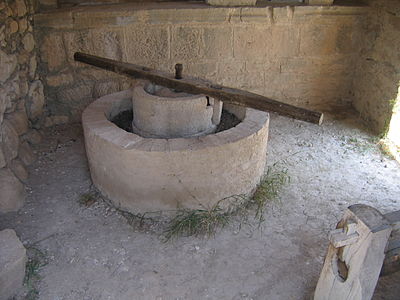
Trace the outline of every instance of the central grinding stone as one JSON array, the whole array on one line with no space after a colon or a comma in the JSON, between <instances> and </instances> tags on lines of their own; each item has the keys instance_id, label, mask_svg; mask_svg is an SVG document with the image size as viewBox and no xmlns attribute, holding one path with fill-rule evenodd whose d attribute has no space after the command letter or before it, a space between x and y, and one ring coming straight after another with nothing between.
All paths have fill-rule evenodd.
<instances>
[{"instance_id":1,"label":"central grinding stone","mask_svg":"<svg viewBox=\"0 0 400 300\"><path fill-rule=\"evenodd\" d=\"M145 137L162 138L173 138L197 136L214 132L220 120L222 109L222 102L203 95L192 95L175 91L170 89L149 83L138 85L134 87L132 96L133 118L132 126L133 132Z\"/></svg>"},{"instance_id":2,"label":"central grinding stone","mask_svg":"<svg viewBox=\"0 0 400 300\"><path fill-rule=\"evenodd\" d=\"M155 86L140 85L125 91L108 95L97 99L86 108L82 116L86 150L92 179L94 184L104 196L108 198L116 207L134 213L159 212L168 213L178 208L193 209L208 209L219 203L226 205L220 200L241 195L251 195L262 177L266 161L269 117L268 113L224 103L222 115L234 115L240 122L215 132L215 126L221 115L217 102L204 96L185 95ZM163 106L167 102L168 109L157 111L167 124L168 131L164 131L160 120L152 116L153 111L148 108L140 110L147 103L136 97L141 93L151 97L173 98L161 101ZM111 120L122 115L132 116L132 110L134 117L130 120L142 133L129 132L115 125ZM189 112L188 118L180 111L183 97L189 97L184 109ZM179 124L184 126L170 125L174 119L179 119ZM157 137L145 137L151 131ZM189 120L195 120L195 127ZM176 135L184 137L170 138Z\"/></svg>"}]
</instances>

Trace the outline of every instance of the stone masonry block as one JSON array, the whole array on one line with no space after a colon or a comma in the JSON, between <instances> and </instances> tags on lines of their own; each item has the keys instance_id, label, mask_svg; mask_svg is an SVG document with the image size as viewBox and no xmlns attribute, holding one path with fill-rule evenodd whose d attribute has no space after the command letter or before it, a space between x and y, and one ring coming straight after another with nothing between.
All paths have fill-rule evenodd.
<instances>
[{"instance_id":1,"label":"stone masonry block","mask_svg":"<svg viewBox=\"0 0 400 300\"><path fill-rule=\"evenodd\" d=\"M42 82L39 80L37 80L31 83L28 94L30 98L26 105L28 116L31 121L35 121L40 117L43 112L45 101L44 95L43 86Z\"/></svg>"},{"instance_id":2,"label":"stone masonry block","mask_svg":"<svg viewBox=\"0 0 400 300\"><path fill-rule=\"evenodd\" d=\"M17 131L15 129L12 124L8 120L4 120L1 128L2 142L0 145L2 145L3 152L6 160L8 162L17 157L18 153L19 140Z\"/></svg>"},{"instance_id":3,"label":"stone masonry block","mask_svg":"<svg viewBox=\"0 0 400 300\"><path fill-rule=\"evenodd\" d=\"M0 214L14 211L18 211L23 205L26 194L25 189L23 185L8 168L0 169L0 191L1 189L0 198Z\"/></svg>"},{"instance_id":4,"label":"stone masonry block","mask_svg":"<svg viewBox=\"0 0 400 300\"><path fill-rule=\"evenodd\" d=\"M304 25L301 29L300 48L300 54L304 56L318 56L331 55L335 53L337 34L337 27L329 25L329 26L317 24Z\"/></svg>"},{"instance_id":5,"label":"stone masonry block","mask_svg":"<svg viewBox=\"0 0 400 300\"><path fill-rule=\"evenodd\" d=\"M24 164L18 158L13 160L12 160L9 165L9 167L17 178L23 182L28 178L28 172L26 169Z\"/></svg>"},{"instance_id":6,"label":"stone masonry block","mask_svg":"<svg viewBox=\"0 0 400 300\"><path fill-rule=\"evenodd\" d=\"M204 52L208 58L222 58L226 59L233 56L233 29L230 27L210 27L208 28L204 28L204 43L205 47Z\"/></svg>"},{"instance_id":7,"label":"stone masonry block","mask_svg":"<svg viewBox=\"0 0 400 300\"><path fill-rule=\"evenodd\" d=\"M29 144L29 143L25 141L26 142L21 143L21 144L19 148L19 157L22 162L26 165L30 165L36 160L36 156Z\"/></svg>"},{"instance_id":8,"label":"stone masonry block","mask_svg":"<svg viewBox=\"0 0 400 300\"><path fill-rule=\"evenodd\" d=\"M117 60L122 60L122 51L121 47L123 39L123 35L122 31L107 31L102 29L100 30L94 30L90 32L91 39L93 42L93 54L104 57ZM133 44L131 47L135 47Z\"/></svg>"},{"instance_id":9,"label":"stone masonry block","mask_svg":"<svg viewBox=\"0 0 400 300\"><path fill-rule=\"evenodd\" d=\"M18 135L21 135L27 132L29 127L27 115L25 111L24 110L22 111L18 111L10 114L6 114L5 119L9 121L12 125L16 131Z\"/></svg>"},{"instance_id":10,"label":"stone masonry block","mask_svg":"<svg viewBox=\"0 0 400 300\"><path fill-rule=\"evenodd\" d=\"M177 27L173 29L172 34L172 41L171 45L172 59L177 61L178 60L185 60L187 61L199 59L204 53L202 37L202 29L195 27L190 27L186 26L184 27Z\"/></svg>"},{"instance_id":11,"label":"stone masonry block","mask_svg":"<svg viewBox=\"0 0 400 300\"><path fill-rule=\"evenodd\" d=\"M47 63L49 71L54 71L58 69L63 65L66 60L66 56L65 51L63 44L63 40L61 35L57 33L52 33L45 36L41 48L41 52L40 52L42 60Z\"/></svg>"},{"instance_id":12,"label":"stone masonry block","mask_svg":"<svg viewBox=\"0 0 400 300\"><path fill-rule=\"evenodd\" d=\"M234 29L234 57L237 59L247 59L250 57L260 59L262 59L268 56L272 45L271 40L271 28L264 26L261 27L257 26L247 26L243 27L238 27Z\"/></svg>"},{"instance_id":13,"label":"stone masonry block","mask_svg":"<svg viewBox=\"0 0 400 300\"><path fill-rule=\"evenodd\" d=\"M14 296L22 287L25 274L25 266L27 259L26 250L13 229L6 229L1 231L0 232L0 300L6 300Z\"/></svg>"},{"instance_id":14,"label":"stone masonry block","mask_svg":"<svg viewBox=\"0 0 400 300\"><path fill-rule=\"evenodd\" d=\"M155 68L158 64L163 62L169 58L169 43L168 39L169 34L167 29L165 27L155 26L142 26L136 25L134 26L129 26L124 29L124 45L126 53L124 59L129 62L139 64L143 64L149 67Z\"/></svg>"},{"instance_id":15,"label":"stone masonry block","mask_svg":"<svg viewBox=\"0 0 400 300\"><path fill-rule=\"evenodd\" d=\"M80 31L68 31L63 34L63 42L65 46L65 51L66 59L72 66L77 67L82 67L82 63L75 62L73 56L75 52L80 51L80 52L93 53L94 49L93 48L93 42L91 38L90 32L86 30L82 30Z\"/></svg>"},{"instance_id":16,"label":"stone masonry block","mask_svg":"<svg viewBox=\"0 0 400 300\"><path fill-rule=\"evenodd\" d=\"M298 28L294 28L290 26L272 26L272 38L273 44L269 48L273 57L293 57L297 56L299 52L300 40L300 33Z\"/></svg>"},{"instance_id":17,"label":"stone masonry block","mask_svg":"<svg viewBox=\"0 0 400 300\"><path fill-rule=\"evenodd\" d=\"M184 66L183 74L188 74L191 76L193 76L208 79L210 80L215 77L217 72L216 67L216 63L204 63L192 64L188 63L190 64L184 64L183 68Z\"/></svg>"},{"instance_id":18,"label":"stone masonry block","mask_svg":"<svg viewBox=\"0 0 400 300\"><path fill-rule=\"evenodd\" d=\"M1 66L0 73L0 82L2 81L6 81L11 75L14 71L17 65L17 57L14 55L9 55L4 52L0 50L0 62Z\"/></svg>"}]
</instances>

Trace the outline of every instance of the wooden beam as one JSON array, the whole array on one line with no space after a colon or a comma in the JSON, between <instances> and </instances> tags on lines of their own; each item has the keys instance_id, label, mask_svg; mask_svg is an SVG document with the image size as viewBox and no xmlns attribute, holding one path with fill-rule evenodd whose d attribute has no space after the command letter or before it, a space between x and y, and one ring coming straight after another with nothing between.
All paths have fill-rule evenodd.
<instances>
[{"instance_id":1,"label":"wooden beam","mask_svg":"<svg viewBox=\"0 0 400 300\"><path fill-rule=\"evenodd\" d=\"M146 79L156 84L191 94L204 94L225 102L260 110L265 111L275 112L281 115L316 124L321 124L323 120L323 114L319 112L314 111L298 107L271 99L257 94L242 90L218 85L202 79L184 76L180 80L168 73L133 64L118 61L78 52L73 55L75 60L107 70L137 78Z\"/></svg>"}]
</instances>

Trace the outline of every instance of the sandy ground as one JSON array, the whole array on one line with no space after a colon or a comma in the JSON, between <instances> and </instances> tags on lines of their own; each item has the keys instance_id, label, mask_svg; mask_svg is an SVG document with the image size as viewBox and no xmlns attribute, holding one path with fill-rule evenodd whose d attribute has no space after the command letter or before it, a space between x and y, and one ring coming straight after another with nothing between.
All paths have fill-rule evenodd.
<instances>
[{"instance_id":1,"label":"sandy ground","mask_svg":"<svg viewBox=\"0 0 400 300\"><path fill-rule=\"evenodd\" d=\"M63 300L72 299L253 299L309 299L317 282L328 243L327 235L341 217L345 208L351 204L362 203L376 207L384 213L400 209L400 167L396 162L381 155L376 146L370 142L371 137L353 117L342 113L340 117L329 116L322 127L272 115L268 156L268 166L277 162L288 169L291 180L280 193L280 202L269 203L262 228L258 229L255 222L240 225L237 219L211 239L184 237L164 244L157 229L144 230L128 224L126 218L100 200L87 208L79 203L80 196L90 190L91 185L80 126L73 125L48 129L43 143L36 149L40 159L30 168L29 194L26 204L19 212L1 216L0 229L13 228L27 247L40 249L48 263L38 271L42 279L36 284L40 299ZM400 299L400 272L380 280L373 299Z\"/></svg>"}]
</instances>

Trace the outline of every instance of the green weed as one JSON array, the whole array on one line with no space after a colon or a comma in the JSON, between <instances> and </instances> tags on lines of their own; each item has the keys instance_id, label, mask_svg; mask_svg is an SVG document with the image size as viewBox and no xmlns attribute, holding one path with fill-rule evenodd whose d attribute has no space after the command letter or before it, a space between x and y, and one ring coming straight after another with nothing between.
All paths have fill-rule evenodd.
<instances>
[{"instance_id":1,"label":"green weed","mask_svg":"<svg viewBox=\"0 0 400 300\"><path fill-rule=\"evenodd\" d=\"M46 254L40 250L34 247L27 247L28 255L28 260L26 264L24 283L27 287L28 291L25 297L25 300L35 300L39 298L39 293L37 289L37 285L40 279L39 272L41 268L47 264Z\"/></svg>"}]
</instances>

